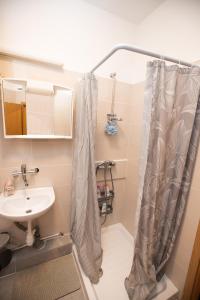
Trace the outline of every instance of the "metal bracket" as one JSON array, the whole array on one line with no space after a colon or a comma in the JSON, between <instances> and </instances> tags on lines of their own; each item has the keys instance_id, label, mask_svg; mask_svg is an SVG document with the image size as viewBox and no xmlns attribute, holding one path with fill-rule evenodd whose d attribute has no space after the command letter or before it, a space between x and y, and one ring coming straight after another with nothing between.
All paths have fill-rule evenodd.
<instances>
[{"instance_id":1,"label":"metal bracket","mask_svg":"<svg viewBox=\"0 0 200 300\"><path fill-rule=\"evenodd\" d=\"M113 165L114 167L116 163L114 161L106 160L104 161L99 161L95 163L96 167L96 168L101 169L109 168L107 169L109 169L113 167Z\"/></svg>"}]
</instances>

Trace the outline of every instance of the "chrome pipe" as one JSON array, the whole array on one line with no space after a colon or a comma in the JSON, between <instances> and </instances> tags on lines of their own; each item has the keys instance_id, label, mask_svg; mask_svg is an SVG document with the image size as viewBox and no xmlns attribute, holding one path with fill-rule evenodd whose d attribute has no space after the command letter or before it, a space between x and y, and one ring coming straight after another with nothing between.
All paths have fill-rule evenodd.
<instances>
[{"instance_id":1,"label":"chrome pipe","mask_svg":"<svg viewBox=\"0 0 200 300\"><path fill-rule=\"evenodd\" d=\"M39 168L33 168L35 169L26 170L26 174L35 174L39 172ZM25 174L21 171L18 171L16 170L12 172L12 176L14 177Z\"/></svg>"}]
</instances>

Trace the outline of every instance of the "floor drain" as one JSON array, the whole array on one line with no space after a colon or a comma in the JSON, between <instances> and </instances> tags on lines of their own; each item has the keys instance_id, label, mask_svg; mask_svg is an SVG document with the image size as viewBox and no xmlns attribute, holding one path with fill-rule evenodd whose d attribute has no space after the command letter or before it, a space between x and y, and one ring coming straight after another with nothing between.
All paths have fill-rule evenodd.
<instances>
[{"instance_id":1,"label":"floor drain","mask_svg":"<svg viewBox=\"0 0 200 300\"><path fill-rule=\"evenodd\" d=\"M30 197L25 198L28 200L30 200Z\"/></svg>"},{"instance_id":2,"label":"floor drain","mask_svg":"<svg viewBox=\"0 0 200 300\"><path fill-rule=\"evenodd\" d=\"M28 210L26 210L26 212L27 214L32 212L32 210L30 209Z\"/></svg>"}]
</instances>

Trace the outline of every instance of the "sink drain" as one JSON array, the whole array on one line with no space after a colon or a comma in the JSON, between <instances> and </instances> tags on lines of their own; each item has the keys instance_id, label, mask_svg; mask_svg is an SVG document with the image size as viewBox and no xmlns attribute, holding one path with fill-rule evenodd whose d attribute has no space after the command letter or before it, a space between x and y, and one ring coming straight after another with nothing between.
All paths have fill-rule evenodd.
<instances>
[{"instance_id":1,"label":"sink drain","mask_svg":"<svg viewBox=\"0 0 200 300\"><path fill-rule=\"evenodd\" d=\"M32 212L32 210L30 209L28 210L26 210L26 212L27 214Z\"/></svg>"}]
</instances>

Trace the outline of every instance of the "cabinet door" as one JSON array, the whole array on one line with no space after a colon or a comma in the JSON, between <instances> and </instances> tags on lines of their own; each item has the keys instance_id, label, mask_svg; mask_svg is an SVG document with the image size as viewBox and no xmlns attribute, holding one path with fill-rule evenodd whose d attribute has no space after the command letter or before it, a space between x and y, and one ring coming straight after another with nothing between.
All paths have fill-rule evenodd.
<instances>
[{"instance_id":1,"label":"cabinet door","mask_svg":"<svg viewBox=\"0 0 200 300\"><path fill-rule=\"evenodd\" d=\"M23 134L22 121L22 111L21 104L20 104L5 102L4 105L5 122L6 132L7 135L21 135Z\"/></svg>"},{"instance_id":2,"label":"cabinet door","mask_svg":"<svg viewBox=\"0 0 200 300\"><path fill-rule=\"evenodd\" d=\"M26 105L24 102L22 105L21 103L22 117L22 134L25 135L27 134L27 127L26 112Z\"/></svg>"}]
</instances>

